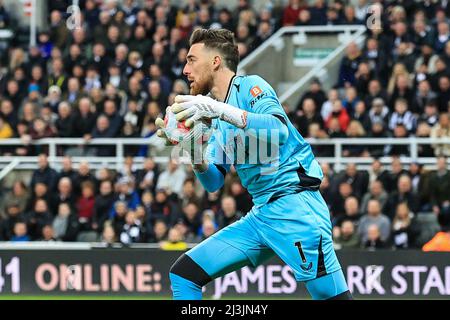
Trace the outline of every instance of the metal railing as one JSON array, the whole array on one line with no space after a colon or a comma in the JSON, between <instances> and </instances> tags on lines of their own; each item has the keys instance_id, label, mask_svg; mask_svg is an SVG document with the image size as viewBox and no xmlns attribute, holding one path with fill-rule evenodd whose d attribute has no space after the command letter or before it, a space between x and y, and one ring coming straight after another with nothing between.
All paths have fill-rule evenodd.
<instances>
[{"instance_id":1,"label":"metal railing","mask_svg":"<svg viewBox=\"0 0 450 320\"><path fill-rule=\"evenodd\" d=\"M394 145L403 145L409 147L408 155L401 157L402 162L406 164L416 162L433 167L436 161L435 157L419 157L419 145L450 145L450 138L421 138L411 137L409 138L347 138L325 139L306 139L313 146L332 145L334 151L332 157L319 157L318 161L325 161L334 166L335 170L341 170L343 166L349 163L354 163L358 165L361 170L367 169L373 161L373 157L343 157L343 146L362 146L381 145L385 146ZM164 146L161 146L162 139L156 138L125 138L103 139L93 139L87 142L81 138L49 138L32 141L33 145L47 146L50 164L58 167L63 157L57 154L58 146L115 146L115 155L110 157L86 156L71 157L75 166L82 161L88 161L93 169L102 167L106 167L110 169L120 170L123 168L125 147L130 145L139 146L145 145L155 149L163 150ZM5 170L10 171L14 169L27 169L31 170L37 167L37 156L0 156L0 176L5 177ZM0 149L4 146L19 146L24 144L21 139L7 139L5 140L0 140ZM155 163L166 164L169 158L168 156L154 156ZM379 158L383 164L389 164L393 158L389 156ZM137 166L143 163L145 157L135 157L134 161ZM181 163L189 163L188 159L180 158Z\"/></svg>"}]
</instances>

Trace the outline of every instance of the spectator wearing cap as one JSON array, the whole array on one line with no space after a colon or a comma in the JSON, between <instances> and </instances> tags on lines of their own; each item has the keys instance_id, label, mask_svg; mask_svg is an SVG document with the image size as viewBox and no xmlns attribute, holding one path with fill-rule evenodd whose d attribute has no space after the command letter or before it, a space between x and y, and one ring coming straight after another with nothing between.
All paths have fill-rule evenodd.
<instances>
[{"instance_id":1,"label":"spectator wearing cap","mask_svg":"<svg viewBox=\"0 0 450 320\"><path fill-rule=\"evenodd\" d=\"M126 203L128 209L135 210L140 203L139 196L135 189L134 185L135 183L133 179L127 176L124 176L118 180L116 187L117 188L114 202L120 201ZM110 217L115 215L114 209L113 207L113 211L110 213Z\"/></svg>"}]
</instances>

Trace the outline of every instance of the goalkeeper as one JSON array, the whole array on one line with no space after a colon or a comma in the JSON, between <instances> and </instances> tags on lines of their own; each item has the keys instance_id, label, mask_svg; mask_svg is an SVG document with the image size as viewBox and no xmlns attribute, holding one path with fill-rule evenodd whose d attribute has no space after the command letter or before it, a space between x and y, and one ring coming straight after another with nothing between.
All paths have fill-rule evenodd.
<instances>
[{"instance_id":1,"label":"goalkeeper","mask_svg":"<svg viewBox=\"0 0 450 320\"><path fill-rule=\"evenodd\" d=\"M274 255L278 255L293 270L296 280L304 283L313 299L352 299L333 247L330 216L327 206L318 190L322 179L322 171L312 152L311 148L289 121L273 89L259 76L236 76L239 57L233 34L229 31L199 29L192 34L184 72L190 82L190 95L176 97L175 104L171 107L178 121L186 120L185 124L188 128L198 121L210 123L214 130L201 159L192 156L194 172L207 191L212 192L221 188L230 166L234 165L243 185L253 197L254 207L241 219L216 233L181 256L172 266L169 273L174 299L201 299L203 286L213 279L248 265L257 266ZM157 119L158 136L168 139L162 119ZM269 160L259 154L263 145L271 149ZM257 139L257 145L248 142ZM191 155L198 154L187 148Z\"/></svg>"}]
</instances>

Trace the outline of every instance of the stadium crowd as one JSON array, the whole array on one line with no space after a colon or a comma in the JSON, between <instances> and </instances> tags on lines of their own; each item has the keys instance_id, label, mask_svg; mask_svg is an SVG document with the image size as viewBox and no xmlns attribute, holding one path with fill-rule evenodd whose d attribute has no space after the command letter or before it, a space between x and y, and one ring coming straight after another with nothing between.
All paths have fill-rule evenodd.
<instances>
[{"instance_id":1,"label":"stadium crowd","mask_svg":"<svg viewBox=\"0 0 450 320\"><path fill-rule=\"evenodd\" d=\"M2 187L0 211L0 241L58 240L67 241L83 241L83 234L108 243L161 242L169 248L182 248L185 242L198 242L243 216L252 206L251 198L239 181L235 172L228 174L224 190L214 193L206 193L194 178L191 168L172 160L165 168L156 164L148 154L148 148L126 147L126 166L120 173L102 169L94 172L85 161L74 170L70 156L114 156L114 148L78 146L58 149L58 154L66 156L59 172L49 167L46 149L29 143L33 140L48 137L112 138L117 137L151 137L155 132L154 120L162 115L177 94L188 93L188 85L182 72L187 52L189 35L196 28L226 28L235 32L241 59L246 56L282 26L307 25L366 24L369 5L374 3L384 8L379 23L368 28L366 41L361 49L354 42L348 46L335 87L328 92L323 91L319 80L314 80L296 107L284 106L292 122L303 136L316 139L342 137L450 137L450 1L359 1L356 7L344 1L311 1L291 0L285 7L279 8L269 4L257 12L248 0L240 0L234 10L217 7L211 0L190 0L178 8L168 0L122 1L80 0L82 11L81 28L67 29L65 13L69 1L49 1L48 28L38 33L37 46L28 48L12 45L0 60L0 139L21 138L21 146L0 147L0 155L39 156L39 168L33 172L30 182L17 181L10 190ZM424 233L416 218L422 212L436 216L445 230L450 229L450 173L447 168L446 157L450 156L450 145L420 145L419 157L436 157L437 171L427 172L420 164L402 165L401 156L409 154L408 146L344 146L344 156L375 158L371 170L364 172L351 163L341 172L336 172L326 163L321 163L324 175L321 191L330 208L336 246L342 248L421 248L431 237ZM7 27L12 21L5 7L0 5L0 26ZM313 146L316 156L333 156L333 147ZM377 157L393 156L391 167L384 169ZM132 161L135 156L147 157L143 167L136 168Z\"/></svg>"}]
</instances>

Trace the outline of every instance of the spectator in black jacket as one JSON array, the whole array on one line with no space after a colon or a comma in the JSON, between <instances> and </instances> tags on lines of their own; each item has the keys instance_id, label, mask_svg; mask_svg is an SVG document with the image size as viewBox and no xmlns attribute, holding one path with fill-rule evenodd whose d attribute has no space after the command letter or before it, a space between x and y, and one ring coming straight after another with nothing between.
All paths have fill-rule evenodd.
<instances>
[{"instance_id":1,"label":"spectator in black jacket","mask_svg":"<svg viewBox=\"0 0 450 320\"><path fill-rule=\"evenodd\" d=\"M55 126L57 130L58 137L67 137L69 138L73 136L73 129L74 123L71 108L69 103L65 102L61 102L58 107L58 118L55 122Z\"/></svg>"},{"instance_id":2,"label":"spectator in black jacket","mask_svg":"<svg viewBox=\"0 0 450 320\"><path fill-rule=\"evenodd\" d=\"M412 191L411 178L407 175L401 175L398 180L398 190L391 193L385 206L383 212L390 218L391 222L395 216L397 205L402 202L407 202L408 206L413 213L417 213L419 209L419 198L417 194Z\"/></svg>"},{"instance_id":3,"label":"spectator in black jacket","mask_svg":"<svg viewBox=\"0 0 450 320\"><path fill-rule=\"evenodd\" d=\"M109 214L115 198L113 191L113 186L111 181L107 180L101 182L100 187L100 192L95 198L94 211L93 224L94 228L100 233L103 231L103 227L105 222L109 219Z\"/></svg>"},{"instance_id":4,"label":"spectator in black jacket","mask_svg":"<svg viewBox=\"0 0 450 320\"><path fill-rule=\"evenodd\" d=\"M49 166L48 158L46 154L40 154L38 157L38 169L33 172L31 181L30 185L33 190L36 183L41 182L47 185L49 191L55 190L57 181L57 172Z\"/></svg>"},{"instance_id":5,"label":"spectator in black jacket","mask_svg":"<svg viewBox=\"0 0 450 320\"><path fill-rule=\"evenodd\" d=\"M52 215L50 214L47 202L43 199L38 199L35 204L33 210L26 215L28 231L28 233L33 241L41 238L42 234L42 228L46 225L52 223Z\"/></svg>"},{"instance_id":6,"label":"spectator in black jacket","mask_svg":"<svg viewBox=\"0 0 450 320\"><path fill-rule=\"evenodd\" d=\"M5 209L6 213L6 218L0 220L0 241L8 241L12 238L13 234L14 226L17 222L21 222L25 221L25 214L21 211L19 203L12 202L7 205Z\"/></svg>"},{"instance_id":7,"label":"spectator in black jacket","mask_svg":"<svg viewBox=\"0 0 450 320\"><path fill-rule=\"evenodd\" d=\"M241 212L236 210L236 202L233 197L227 196L226 196L222 198L221 203L221 208L219 211L216 216L217 222L219 229L221 229L235 222L241 218L242 217L242 213Z\"/></svg>"}]
</instances>

